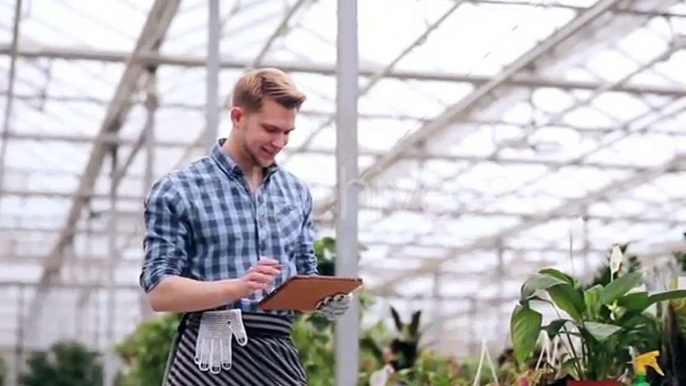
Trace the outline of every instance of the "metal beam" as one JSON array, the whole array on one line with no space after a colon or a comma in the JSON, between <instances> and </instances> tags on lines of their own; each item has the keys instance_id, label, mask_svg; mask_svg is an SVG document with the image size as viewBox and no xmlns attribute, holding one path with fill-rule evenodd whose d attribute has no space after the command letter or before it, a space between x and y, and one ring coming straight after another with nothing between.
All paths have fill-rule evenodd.
<instances>
[{"instance_id":1,"label":"metal beam","mask_svg":"<svg viewBox=\"0 0 686 386\"><path fill-rule=\"evenodd\" d=\"M585 167L604 170L641 170L647 167L614 162L584 161L577 158L566 160L562 160L508 157L502 157L498 155L490 155L486 156L449 154L425 150L411 149L399 156L404 160L464 162L477 163L496 163L504 165L521 165L544 166L557 169L567 167ZM138 140L118 139L108 136L90 136L84 137L77 135L47 134L15 134L10 136L16 140L27 141L50 142L68 142L88 144L95 142L100 142L112 144L116 143L122 146L134 146L127 159L116 175L117 180L121 179L145 139L145 135L142 131ZM161 140L156 142L156 148L188 149L192 144L182 141ZM373 157L380 160L388 151L374 150L360 150L357 154L361 157ZM330 149L307 149L303 154L335 157L335 151ZM631 134L642 134L649 135L649 126L643 129L634 131ZM284 149L283 153L290 154L296 154L294 149ZM686 135L682 132L674 135L682 136ZM50 194L46 190L45 194Z\"/></svg>"},{"instance_id":2,"label":"metal beam","mask_svg":"<svg viewBox=\"0 0 686 386\"><path fill-rule=\"evenodd\" d=\"M123 52L80 50L74 48L48 47L29 48L23 47L17 53L18 57L29 58L41 58L126 63L131 58L129 53ZM508 86L530 88L556 88L566 90L590 90L597 89L603 85L597 82L565 80L559 77L521 73L511 77L504 83ZM468 83L480 88L496 79L487 76L421 71L402 70L393 70L386 73L384 78L406 80L456 82L454 83ZM137 62L146 65L162 65L189 68L197 68L206 66L206 58L195 56L146 53L137 56ZM333 65L290 61L267 60L260 64L265 67L275 67L291 73L310 73L331 76L337 75ZM686 95L684 88L652 85L627 85L617 89L618 92L624 92L632 94L651 94L665 96L680 97ZM250 67L252 63L244 60L229 59L223 58L219 67L223 69L241 70ZM359 75L365 77L373 77L383 69L374 67L361 65ZM0 45L0 55L10 55L10 47L7 45Z\"/></svg>"},{"instance_id":3,"label":"metal beam","mask_svg":"<svg viewBox=\"0 0 686 386\"><path fill-rule=\"evenodd\" d=\"M643 172L633 174L629 177L617 181L592 192L581 199L563 201L560 205L545 213L528 219L494 234L480 238L465 246L452 249L443 257L426 261L421 268L397 276L373 289L381 294L405 280L435 271L444 263L452 260L460 255L464 255L476 250L492 247L495 242L516 235L521 232L563 215L571 215L588 204L619 191L623 191L640 185L662 175L667 171L684 167L686 160L686 154L682 153L659 167Z\"/></svg>"},{"instance_id":4,"label":"metal beam","mask_svg":"<svg viewBox=\"0 0 686 386\"><path fill-rule=\"evenodd\" d=\"M617 131L619 135L611 136L609 140L604 138L593 148L576 156L571 163L582 163L590 157L620 142L626 138L636 134L649 132L653 125L659 122L679 115L682 109L678 108L668 113L664 112L672 105L681 100L677 99L668 102L656 109L653 105L650 110L623 123L619 126ZM686 46L686 40L675 40L665 51L637 68L617 81L609 82L593 92L590 96L582 100L578 100L569 107L555 113L547 118L545 125L554 125L564 118L565 114L590 103L594 99L606 92L610 91L625 83L633 77L656 64L668 59L673 53L682 49ZM528 186L532 185L558 171L560 167L551 165L549 173L530 180L519 186L518 189L522 189ZM500 152L508 148L508 143L501 143L496 146L491 155L493 157L499 157ZM449 177L455 179L473 169L468 167ZM662 114L654 117L659 110ZM496 196L491 199L500 198Z\"/></svg>"},{"instance_id":5,"label":"metal beam","mask_svg":"<svg viewBox=\"0 0 686 386\"><path fill-rule=\"evenodd\" d=\"M99 98L85 96L55 95L28 93L13 93L15 100L19 100L29 103L40 102L42 107L47 102L59 102L60 104L77 103L83 103L92 104L98 106L105 106L109 103ZM423 117L392 113L381 113L363 113L359 114L360 118L369 119L383 119L406 120L423 122L428 120ZM165 109L201 112L206 111L204 103L169 102L159 105L160 111ZM332 111L316 110L305 108L298 113L302 116L319 118L324 117L328 118L336 114ZM219 110L228 112L229 108L226 104L222 104ZM142 101L136 100L131 103L137 105L144 105ZM9 95L8 91L0 91L0 96L5 96ZM518 125L520 124L512 121L511 125Z\"/></svg>"},{"instance_id":6,"label":"metal beam","mask_svg":"<svg viewBox=\"0 0 686 386\"><path fill-rule=\"evenodd\" d=\"M138 55L158 50L178 10L180 0L156 0L152 6L135 47L130 61L128 61L99 132L103 134L116 134L121 128L129 113L131 106L130 100L137 89L140 78L145 74L146 70L138 60ZM73 230L90 199L79 195L74 200L70 209L64 228L46 261L38 289L29 307L29 312L26 319L29 323L29 335L36 328L43 305L47 298L47 293L53 280L59 272L64 260L64 251L66 246L70 244L73 237ZM87 194L92 191L105 157L111 147L107 147L100 143L95 143L80 182L78 192Z\"/></svg>"},{"instance_id":7,"label":"metal beam","mask_svg":"<svg viewBox=\"0 0 686 386\"><path fill-rule=\"evenodd\" d=\"M392 148L385 157L377 161L364 171L358 180L363 183L378 176L397 162L405 152L409 151L428 138L449 126L459 117L468 117L475 114L478 108L481 113L490 109L491 115L499 114L510 105L520 100L524 95L523 91L518 94L505 90L501 93L496 93L497 89L506 83L508 79L516 76L516 71L525 71L535 68L541 72L559 71L577 62L584 51L588 52L592 50L595 43L588 36L601 33L605 36L619 36L640 25L641 19L614 21L610 16L600 19L617 1L608 0L599 2L583 14L558 30L550 37L519 58L502 72L491 82L482 86L462 100L448 109L436 119L406 137ZM321 213L331 209L333 204L329 196L320 202L316 212ZM569 39L573 35L590 24L589 30L584 35ZM468 127L459 132L462 138L477 129ZM668 7L672 0L658 4L662 7ZM608 87L604 84L601 89Z\"/></svg>"},{"instance_id":8,"label":"metal beam","mask_svg":"<svg viewBox=\"0 0 686 386\"><path fill-rule=\"evenodd\" d=\"M13 24L12 42L10 48L10 67L8 77L8 90L5 107L1 137L0 152L0 190L4 188L5 174L5 161L9 142L8 137L12 128L12 117L14 97L14 90L16 75L16 70L17 52L21 19L22 0L15 0L14 25Z\"/></svg>"},{"instance_id":9,"label":"metal beam","mask_svg":"<svg viewBox=\"0 0 686 386\"><path fill-rule=\"evenodd\" d=\"M437 217L436 222L438 218L447 219L456 219L463 217L477 218L480 217L495 218L511 217L518 218L522 220L527 220L538 215L534 213L521 213L498 210L489 210L485 208L478 209L464 208L458 208L453 210L405 207L391 207L368 205L361 205L360 210L369 210L381 212L380 217L387 217L389 212L399 211L400 212L415 212ZM682 219L674 218L666 218L663 216L656 216L653 214L644 215L620 215L614 216L592 215L583 216L587 221L616 222L647 223L658 223L673 224L686 223L686 218ZM574 219L580 217L576 214L564 213L556 217L556 219ZM684 205L683 201L679 204Z\"/></svg>"},{"instance_id":10,"label":"metal beam","mask_svg":"<svg viewBox=\"0 0 686 386\"><path fill-rule=\"evenodd\" d=\"M12 190L6 189L0 192L1 197L14 196L24 198L35 198L39 197L61 199L71 199L88 201L95 200L107 200L109 195L100 193L79 191L75 192L65 192L41 190ZM123 194L118 197L118 201L136 202L140 203L142 199L141 195ZM74 221L75 224L78 221Z\"/></svg>"},{"instance_id":11,"label":"metal beam","mask_svg":"<svg viewBox=\"0 0 686 386\"><path fill-rule=\"evenodd\" d=\"M204 147L209 150L214 144L218 131L220 107L219 100L219 71L221 28L221 24L219 19L220 9L220 4L219 0L209 0L207 10L208 23L207 24L207 56L205 76L206 76L205 89L206 87L205 114Z\"/></svg>"},{"instance_id":12,"label":"metal beam","mask_svg":"<svg viewBox=\"0 0 686 386\"><path fill-rule=\"evenodd\" d=\"M55 287L59 289L76 290L90 290L88 291L106 290L107 286L102 283L88 283L66 282L58 281L54 283ZM0 288L4 288L21 287L38 289L41 284L37 282L19 281L0 281ZM140 291L140 286L127 284L118 283L114 285L117 290Z\"/></svg>"},{"instance_id":13,"label":"metal beam","mask_svg":"<svg viewBox=\"0 0 686 386\"><path fill-rule=\"evenodd\" d=\"M360 182L366 182L378 176L393 165L400 159L402 154L417 146L421 142L449 126L458 116L463 116L476 108L481 104L497 89L519 72L524 70L554 48L596 20L621 0L601 0L591 8L557 30L549 37L522 55L487 83L482 85L454 105L447 109L438 117L406 137L387 152L386 156L369 166L359 177ZM330 210L333 204L332 196L327 196L317 207L316 213L320 213Z\"/></svg>"},{"instance_id":14,"label":"metal beam","mask_svg":"<svg viewBox=\"0 0 686 386\"><path fill-rule=\"evenodd\" d=\"M371 90L384 78L394 70L397 64L417 47L427 40L430 34L438 28L463 4L464 0L456 0L443 14L426 28L421 35L417 37L414 41L403 50L384 68L373 74L362 89L356 92L357 98L361 98ZM295 150L296 153L304 151L319 133L334 122L334 116L316 127ZM282 163L284 164L292 157L288 156Z\"/></svg>"},{"instance_id":15,"label":"metal beam","mask_svg":"<svg viewBox=\"0 0 686 386\"><path fill-rule=\"evenodd\" d=\"M63 142L73 144L81 144L90 145L96 142L101 142L106 145L137 146L137 140L129 138L122 138L112 134L103 134L93 135L69 133L42 133L16 132L8 135L9 139L16 141L51 142ZM498 162L507 162L508 158L496 159L492 156L487 157L448 155L426 150L412 149L403 154L403 158L438 159L450 160L491 159ZM461 119L454 122L455 124L476 125L499 125L530 129L548 127L548 125L533 126L520 123L497 120ZM608 127L582 128L564 124L557 124L552 127L573 130L585 135L604 135L617 132L621 127ZM161 139L155 142L157 148L186 149L190 147L201 148L198 144L189 141ZM681 137L686 136L686 132L677 130L655 130L647 127L632 133L647 135L655 134ZM366 114L360 114L360 119L386 119L413 120L425 122L430 120L409 117L395 117L387 115L382 116ZM327 154L333 155L335 151L327 149L308 148L302 153ZM360 156L380 156L386 154L387 151L361 150ZM312 112L304 111L300 113L304 115L330 116L332 114L321 112ZM282 153L294 153L295 149L285 148ZM530 162L537 162L535 159Z\"/></svg>"},{"instance_id":16,"label":"metal beam","mask_svg":"<svg viewBox=\"0 0 686 386\"><path fill-rule=\"evenodd\" d=\"M658 18L686 18L686 14L669 12L646 10L648 9L622 8L615 7L612 11L617 14L624 15L646 16ZM525 1L498 0L467 0L471 3L476 4L499 5L504 5L510 7L541 7L541 1L539 0L527 2ZM569 4L551 3L547 3L544 7L551 8L566 9L576 11L583 11L587 9L587 7Z\"/></svg>"},{"instance_id":17,"label":"metal beam","mask_svg":"<svg viewBox=\"0 0 686 386\"><path fill-rule=\"evenodd\" d=\"M277 27L269 37L257 56L252 60L255 65L263 62L265 57L278 37L282 36L287 32L290 20L306 2L312 2L312 0L297 0L294 4L286 9L283 17Z\"/></svg>"}]
</instances>

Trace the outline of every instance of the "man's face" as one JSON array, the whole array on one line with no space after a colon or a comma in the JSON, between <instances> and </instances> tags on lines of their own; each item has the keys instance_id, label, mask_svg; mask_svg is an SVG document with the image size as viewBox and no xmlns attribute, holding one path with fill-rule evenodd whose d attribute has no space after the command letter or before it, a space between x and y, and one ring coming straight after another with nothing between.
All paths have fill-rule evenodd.
<instances>
[{"instance_id":1,"label":"man's face","mask_svg":"<svg viewBox=\"0 0 686 386\"><path fill-rule=\"evenodd\" d=\"M297 110L293 109L288 109L269 99L265 99L260 112L246 114L244 110L236 108L231 112L234 125L239 131L244 150L256 166L267 167L273 163L277 154L286 146L290 132L294 129Z\"/></svg>"}]
</instances>

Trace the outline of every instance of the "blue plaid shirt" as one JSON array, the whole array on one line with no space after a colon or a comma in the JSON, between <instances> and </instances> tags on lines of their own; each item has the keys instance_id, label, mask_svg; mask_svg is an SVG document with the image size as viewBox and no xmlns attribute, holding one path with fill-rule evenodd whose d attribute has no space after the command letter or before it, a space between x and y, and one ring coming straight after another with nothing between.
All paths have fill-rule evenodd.
<instances>
[{"instance_id":1,"label":"blue plaid shirt","mask_svg":"<svg viewBox=\"0 0 686 386\"><path fill-rule=\"evenodd\" d=\"M313 206L311 194L306 184L290 173L274 165L267 170L262 184L253 196L241 170L235 162L221 150L224 138L213 146L210 155L192 163L186 168L170 173L156 182L146 198L144 216L146 227L144 246L145 257L140 278L141 287L148 293L167 275L177 275L204 281L237 278L245 274L260 256L275 258L284 267L275 284L278 285L295 274L309 275L317 273L317 263L313 248L315 233L311 212ZM258 311L254 302L238 301L218 309L240 308L245 311L292 315L292 311Z\"/></svg>"}]
</instances>

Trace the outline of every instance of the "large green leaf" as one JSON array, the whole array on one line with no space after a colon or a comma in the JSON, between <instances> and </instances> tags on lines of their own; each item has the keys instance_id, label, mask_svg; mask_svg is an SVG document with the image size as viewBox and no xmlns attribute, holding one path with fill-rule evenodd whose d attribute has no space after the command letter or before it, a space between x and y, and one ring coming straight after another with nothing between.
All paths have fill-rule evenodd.
<instances>
[{"instance_id":1,"label":"large green leaf","mask_svg":"<svg viewBox=\"0 0 686 386\"><path fill-rule=\"evenodd\" d=\"M565 323L570 322L569 320L565 319L558 319L552 321L547 325L543 327L543 328L551 339L558 335L560 332Z\"/></svg>"},{"instance_id":2,"label":"large green leaf","mask_svg":"<svg viewBox=\"0 0 686 386\"><path fill-rule=\"evenodd\" d=\"M621 297L617 299L617 305L625 308L629 310L638 311L642 311L646 309L649 305L649 297L647 292L642 291L628 294Z\"/></svg>"},{"instance_id":3,"label":"large green leaf","mask_svg":"<svg viewBox=\"0 0 686 386\"><path fill-rule=\"evenodd\" d=\"M555 305L569 314L575 321L582 321L582 316L586 309L586 305L581 293L575 289L569 284L565 283L550 287L546 290L555 304Z\"/></svg>"},{"instance_id":4,"label":"large green leaf","mask_svg":"<svg viewBox=\"0 0 686 386\"><path fill-rule=\"evenodd\" d=\"M542 322L542 315L538 312L528 307L517 305L514 310L511 319L511 336L515 358L518 363L524 363L532 353L538 340Z\"/></svg>"},{"instance_id":5,"label":"large green leaf","mask_svg":"<svg viewBox=\"0 0 686 386\"><path fill-rule=\"evenodd\" d=\"M584 300L586 308L589 312L592 319L596 318L599 312L601 306L600 301L600 293L603 288L601 285L595 285L584 292Z\"/></svg>"},{"instance_id":6,"label":"large green leaf","mask_svg":"<svg viewBox=\"0 0 686 386\"><path fill-rule=\"evenodd\" d=\"M565 281L570 284L574 287L577 288L579 283L578 282L575 278L556 269L552 268L546 268L539 271L540 275L541 274L552 276L561 280Z\"/></svg>"},{"instance_id":7,"label":"large green leaf","mask_svg":"<svg viewBox=\"0 0 686 386\"><path fill-rule=\"evenodd\" d=\"M611 303L623 296L632 289L642 283L643 275L641 272L634 272L618 278L603 288L600 294L600 300L601 304L606 305Z\"/></svg>"},{"instance_id":8,"label":"large green leaf","mask_svg":"<svg viewBox=\"0 0 686 386\"><path fill-rule=\"evenodd\" d=\"M529 299L534 295L536 291L545 290L553 286L567 283L565 281L550 275L537 273L530 276L525 282L522 287L521 292L521 301L525 301Z\"/></svg>"},{"instance_id":9,"label":"large green leaf","mask_svg":"<svg viewBox=\"0 0 686 386\"><path fill-rule=\"evenodd\" d=\"M648 306L662 301L671 300L682 299L686 298L686 290L672 290L658 293L650 295L648 299Z\"/></svg>"},{"instance_id":10,"label":"large green leaf","mask_svg":"<svg viewBox=\"0 0 686 386\"><path fill-rule=\"evenodd\" d=\"M583 327L593 338L602 343L612 336L614 334L622 330L622 328L618 326L609 324L592 322L584 322Z\"/></svg>"}]
</instances>

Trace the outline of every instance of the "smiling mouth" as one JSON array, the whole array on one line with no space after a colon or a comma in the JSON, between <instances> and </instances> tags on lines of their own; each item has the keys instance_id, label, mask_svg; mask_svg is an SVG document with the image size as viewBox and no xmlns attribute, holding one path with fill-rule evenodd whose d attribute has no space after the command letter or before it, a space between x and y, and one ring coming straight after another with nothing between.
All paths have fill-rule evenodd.
<instances>
[{"instance_id":1,"label":"smiling mouth","mask_svg":"<svg viewBox=\"0 0 686 386\"><path fill-rule=\"evenodd\" d=\"M263 147L262 146L261 150L267 154L267 155L271 156L275 156L276 154L276 152L272 152Z\"/></svg>"}]
</instances>

